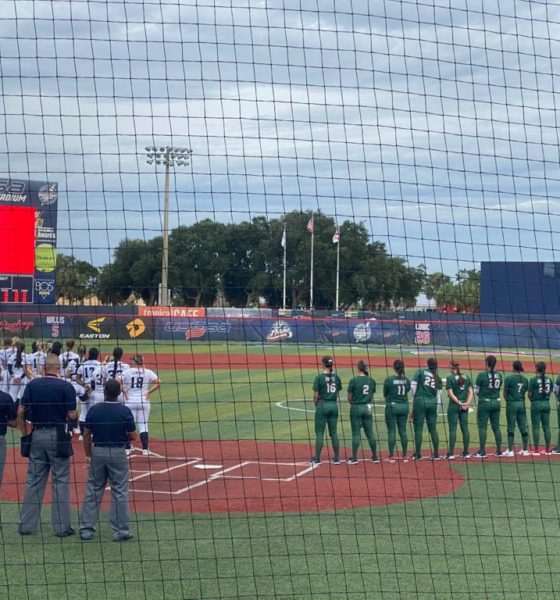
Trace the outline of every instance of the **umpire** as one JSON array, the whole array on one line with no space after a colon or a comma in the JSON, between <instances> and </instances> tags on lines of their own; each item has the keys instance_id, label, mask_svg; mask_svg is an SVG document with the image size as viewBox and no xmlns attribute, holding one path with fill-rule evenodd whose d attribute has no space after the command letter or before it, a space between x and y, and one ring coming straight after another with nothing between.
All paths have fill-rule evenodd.
<instances>
[{"instance_id":1,"label":"umpire","mask_svg":"<svg viewBox=\"0 0 560 600\"><path fill-rule=\"evenodd\" d=\"M93 538L106 485L110 483L112 500L111 504L110 523L114 533L112 541L121 542L131 540L133 536L129 529L128 493L129 489L129 470L126 449L128 443L136 439L135 425L133 415L130 409L118 401L121 390L121 384L115 379L108 379L104 386L104 401L95 405L89 410L86 418L83 443L87 461L90 462L87 486L79 520L81 540L89 540Z\"/></svg>"},{"instance_id":2,"label":"umpire","mask_svg":"<svg viewBox=\"0 0 560 600\"><path fill-rule=\"evenodd\" d=\"M47 355L45 365L45 376L33 379L26 386L18 410L18 418L20 429L25 432L25 420L31 422L33 429L25 494L20 514L19 531L21 535L28 535L36 532L39 522L42 503L48 477L51 470L52 488L52 523L56 537L72 536L75 532L71 525L70 490L70 456L72 452L71 441L66 432L66 423L76 419L76 395L72 385L60 377L59 358L55 355Z\"/></svg>"}]
</instances>

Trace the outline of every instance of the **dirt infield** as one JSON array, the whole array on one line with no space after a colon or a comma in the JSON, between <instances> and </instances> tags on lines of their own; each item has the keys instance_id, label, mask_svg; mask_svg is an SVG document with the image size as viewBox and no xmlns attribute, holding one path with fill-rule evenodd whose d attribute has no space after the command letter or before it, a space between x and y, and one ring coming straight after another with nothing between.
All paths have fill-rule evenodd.
<instances>
[{"instance_id":1,"label":"dirt infield","mask_svg":"<svg viewBox=\"0 0 560 600\"><path fill-rule=\"evenodd\" d=\"M463 484L463 476L446 461L398 462L373 464L366 460L352 466L346 464L332 465L327 462L314 466L308 464L311 448L303 444L238 441L154 441L151 445L154 456L144 457L136 450L131 457L131 510L145 513L270 513L342 510L408 502L451 493ZM27 460L20 457L18 450L12 449L8 453L0 500L21 501L24 493ZM86 475L81 444L76 441L72 479L72 504L77 509L82 498ZM107 490L103 508L108 508L110 494ZM50 503L50 489L47 490L46 503Z\"/></svg>"},{"instance_id":2,"label":"dirt infield","mask_svg":"<svg viewBox=\"0 0 560 600\"><path fill-rule=\"evenodd\" d=\"M220 370L227 369L235 370L242 369L319 369L322 353L316 356L310 355L287 354L281 355L268 355L213 353L182 354L164 353L145 353L144 358L147 365L159 369L191 370L198 369ZM371 368L390 368L395 359L402 357L394 350L392 355L367 357L357 353L353 356L345 356L335 357L335 365L337 369L354 367L360 358L364 358ZM409 372L426 365L427 355L421 356L412 356L405 356L404 362ZM484 370L485 366L484 358L459 359L464 370ZM442 354L440 351L437 355L442 373L448 372L448 362L454 355L448 353ZM510 371L512 358L500 360L498 356L497 370ZM533 363L527 358L527 369L532 370Z\"/></svg>"}]
</instances>

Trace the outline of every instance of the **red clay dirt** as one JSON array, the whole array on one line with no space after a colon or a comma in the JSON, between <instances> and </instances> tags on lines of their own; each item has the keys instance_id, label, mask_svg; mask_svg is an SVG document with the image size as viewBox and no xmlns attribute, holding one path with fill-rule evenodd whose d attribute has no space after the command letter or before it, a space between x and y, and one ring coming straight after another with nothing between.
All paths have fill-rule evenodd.
<instances>
[{"instance_id":1,"label":"red clay dirt","mask_svg":"<svg viewBox=\"0 0 560 600\"><path fill-rule=\"evenodd\" d=\"M156 454L148 459L136 451L130 461L132 480L130 498L131 510L146 513L291 513L342 510L408 502L451 493L463 484L463 476L446 461L401 462L373 464L365 460L354 466L345 464L333 465L325 462L314 468L307 464L312 451L308 445L249 441L152 441L151 448ZM8 453L0 500L21 502L25 486L27 459L20 458L18 449L10 449ZM81 443L75 441L72 478L72 505L77 508L82 498L87 475ZM109 507L110 491L106 490L104 508ZM44 501L50 503L50 483Z\"/></svg>"}]
</instances>

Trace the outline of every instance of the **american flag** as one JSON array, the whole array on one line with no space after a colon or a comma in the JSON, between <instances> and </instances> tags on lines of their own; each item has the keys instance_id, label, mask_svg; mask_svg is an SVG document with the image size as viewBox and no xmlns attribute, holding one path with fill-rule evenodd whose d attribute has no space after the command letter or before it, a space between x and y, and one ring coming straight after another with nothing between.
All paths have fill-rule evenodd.
<instances>
[{"instance_id":1,"label":"american flag","mask_svg":"<svg viewBox=\"0 0 560 600\"><path fill-rule=\"evenodd\" d=\"M340 240L340 229L337 227L335 231L332 239L332 243L334 244L338 244Z\"/></svg>"},{"instance_id":2,"label":"american flag","mask_svg":"<svg viewBox=\"0 0 560 600\"><path fill-rule=\"evenodd\" d=\"M314 223L313 218L312 216L307 224L306 229L309 233L313 233L314 229Z\"/></svg>"}]
</instances>

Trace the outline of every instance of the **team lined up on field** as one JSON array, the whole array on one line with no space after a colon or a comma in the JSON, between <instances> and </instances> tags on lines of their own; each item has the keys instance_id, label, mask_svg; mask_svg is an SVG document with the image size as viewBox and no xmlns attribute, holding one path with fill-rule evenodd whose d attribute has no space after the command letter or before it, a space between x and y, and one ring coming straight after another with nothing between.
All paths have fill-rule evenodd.
<instances>
[{"instance_id":1,"label":"team lined up on field","mask_svg":"<svg viewBox=\"0 0 560 600\"><path fill-rule=\"evenodd\" d=\"M479 448L474 457L485 459L488 422L493 432L497 457L511 457L515 456L514 441L515 430L520 430L522 445L518 453L522 456L560 454L560 426L557 446L551 448L550 399L553 391L558 401L558 420L560 424L560 375L555 382L546 373L546 363L536 362L534 377L527 379L521 361L513 361L512 373L507 376L496 370L497 359L490 354L485 360L486 369L478 374L474 382L460 370L460 364L454 361L449 363L450 373L444 381L438 372L438 362L433 358L428 359L425 368L418 369L411 380L406 375L403 360L393 362L394 375L387 377L383 384L383 396L385 403L385 421L388 437L388 461L422 459L423 430L426 423L429 434L431 449L430 459L440 460L440 442L437 427L438 408L444 388L449 400L447 411L448 437L446 459L456 459L457 428L461 429L463 446L460 458L471 459L468 415L476 395ZM317 376L313 384L313 399L315 406L315 454L309 463L320 464L326 427L333 445L333 464L339 464L339 439L337 434L339 394L343 384L333 369L333 358L326 356L321 360L325 371ZM377 386L364 361L358 361L358 374L348 383L348 397L352 438L352 455L348 460L348 464L356 464L363 429L371 450L371 463L379 462L372 415L373 399ZM502 433L500 423L502 397L505 402L507 422L507 450L502 450ZM530 451L525 398L530 399L530 408L533 444ZM410 419L413 425L414 451L408 456L407 423ZM397 431L400 439L402 454L397 453ZM540 445L541 429L544 435L544 447ZM412 413L409 407L409 393L412 397Z\"/></svg>"},{"instance_id":2,"label":"team lined up on field","mask_svg":"<svg viewBox=\"0 0 560 600\"><path fill-rule=\"evenodd\" d=\"M110 379L117 379L122 385L122 393L119 399L131 409L140 436L143 454L149 455L148 424L150 409L149 397L160 385L159 377L151 370L146 368L140 355L132 356L133 367L122 361L123 349L116 347L111 356L107 356L103 364L99 360L99 349L95 347L87 349L83 346L77 348L78 352L74 352L75 340L67 340L65 351L61 341L49 342L46 349L42 341L37 341L32 344L32 353L26 353L24 343L15 338L6 338L0 353L1 374L0 379L0 389L10 394L14 402L18 402L22 396L26 385L31 379L44 376L47 353L57 355L60 363L60 377L69 381L73 386L80 401L79 426L74 431L82 437L88 409L104 400L104 383Z\"/></svg>"}]
</instances>

